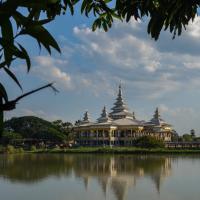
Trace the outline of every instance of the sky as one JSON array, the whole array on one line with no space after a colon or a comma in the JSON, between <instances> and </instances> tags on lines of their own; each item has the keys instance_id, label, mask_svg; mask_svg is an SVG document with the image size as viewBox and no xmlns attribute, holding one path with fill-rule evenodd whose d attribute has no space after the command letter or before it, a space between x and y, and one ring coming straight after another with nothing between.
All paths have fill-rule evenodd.
<instances>
[{"instance_id":1,"label":"sky","mask_svg":"<svg viewBox=\"0 0 200 200\"><path fill-rule=\"evenodd\" d=\"M75 14L75 16L63 16L59 17L51 24L47 26L48 29L58 42L62 51L61 55L54 50L51 57L44 49L40 52L36 43L27 38L21 38L21 42L28 48L31 56L32 64L32 70L27 75L25 63L21 62L16 62L12 68L17 75L23 86L23 91L25 92L45 84L54 81L59 93L55 95L50 89L44 90L20 101L16 110L4 113L6 119L13 117L31 115L37 116L51 121L58 119L73 122L83 117L83 113L87 110L90 114L91 119L94 121L100 116L103 106L106 105L108 113L113 105L118 91L118 86L121 81L122 87L123 95L131 111L134 111L136 118L142 120L150 120L157 106L159 108L163 119L172 124L174 128L179 134L188 133L191 129L195 129L196 133L200 135L200 102L200 18L197 17L180 36L173 40L171 34L163 31L158 41L155 42L147 33L147 23L149 19L137 22L132 20L129 24L116 21L111 29L107 32L100 30L93 32L91 30L92 19ZM21 95L21 91L6 75L1 72L1 81L5 84L11 99Z\"/></svg>"}]
</instances>

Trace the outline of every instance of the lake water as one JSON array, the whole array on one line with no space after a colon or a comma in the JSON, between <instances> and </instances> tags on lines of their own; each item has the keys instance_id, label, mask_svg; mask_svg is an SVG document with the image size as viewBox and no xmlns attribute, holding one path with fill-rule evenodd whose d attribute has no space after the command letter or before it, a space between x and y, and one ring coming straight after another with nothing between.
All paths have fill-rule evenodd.
<instances>
[{"instance_id":1,"label":"lake water","mask_svg":"<svg viewBox=\"0 0 200 200\"><path fill-rule=\"evenodd\" d=\"M113 155L67 154L26 154L24 155L0 155L0 199L3 200L105 200L194 200L200 200L200 156L169 156L165 155L161 156L151 155Z\"/></svg>"}]
</instances>

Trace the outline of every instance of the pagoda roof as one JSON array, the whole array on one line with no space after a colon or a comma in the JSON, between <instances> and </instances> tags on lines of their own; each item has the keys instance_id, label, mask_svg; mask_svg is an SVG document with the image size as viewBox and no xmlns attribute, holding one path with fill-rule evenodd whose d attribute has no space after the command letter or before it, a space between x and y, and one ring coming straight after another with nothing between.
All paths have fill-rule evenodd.
<instances>
[{"instance_id":1,"label":"pagoda roof","mask_svg":"<svg viewBox=\"0 0 200 200\"><path fill-rule=\"evenodd\" d=\"M133 119L133 115L129 110L127 106L124 102L122 95L122 92L121 85L119 85L119 90L117 98L116 99L116 103L115 101L114 106L111 110L113 111L108 115L114 120L120 118L125 118L129 117L127 118L132 117Z\"/></svg>"},{"instance_id":2,"label":"pagoda roof","mask_svg":"<svg viewBox=\"0 0 200 200\"><path fill-rule=\"evenodd\" d=\"M78 127L85 127L90 126L96 124L93 122L90 122L86 123L81 123L76 126Z\"/></svg>"},{"instance_id":3,"label":"pagoda roof","mask_svg":"<svg viewBox=\"0 0 200 200\"><path fill-rule=\"evenodd\" d=\"M76 127L89 127L104 126L117 126L115 127L122 126L142 126L144 125L144 121L140 121L132 118L120 118L122 119L117 119L112 121L102 122L93 122L81 124L80 124Z\"/></svg>"},{"instance_id":4,"label":"pagoda roof","mask_svg":"<svg viewBox=\"0 0 200 200\"><path fill-rule=\"evenodd\" d=\"M115 106L112 108L110 109L114 111L121 110L128 110L128 107L127 106L123 104L124 105Z\"/></svg>"},{"instance_id":5,"label":"pagoda roof","mask_svg":"<svg viewBox=\"0 0 200 200\"><path fill-rule=\"evenodd\" d=\"M147 125L160 127L163 126L171 126L171 125L167 123L162 119L160 115L159 110L157 107L153 117L149 122L145 123Z\"/></svg>"},{"instance_id":6,"label":"pagoda roof","mask_svg":"<svg viewBox=\"0 0 200 200\"><path fill-rule=\"evenodd\" d=\"M79 122L78 126L86 124L84 125L86 125L90 123L91 123L89 116L89 114L87 110L84 114L83 119Z\"/></svg>"},{"instance_id":7,"label":"pagoda roof","mask_svg":"<svg viewBox=\"0 0 200 200\"><path fill-rule=\"evenodd\" d=\"M125 118L121 118L123 119L118 119L113 121L113 125L114 124L118 126L142 126L143 125L142 121L140 121L135 119Z\"/></svg>"},{"instance_id":8,"label":"pagoda roof","mask_svg":"<svg viewBox=\"0 0 200 200\"><path fill-rule=\"evenodd\" d=\"M122 111L120 112L111 112L110 114L112 117L117 116L125 116L121 118L131 117L132 119L133 114L128 111Z\"/></svg>"},{"instance_id":9,"label":"pagoda roof","mask_svg":"<svg viewBox=\"0 0 200 200\"><path fill-rule=\"evenodd\" d=\"M106 109L105 105L102 111L101 117L96 120L100 123L105 122L109 122L113 120L109 117L109 116L106 110Z\"/></svg>"}]
</instances>

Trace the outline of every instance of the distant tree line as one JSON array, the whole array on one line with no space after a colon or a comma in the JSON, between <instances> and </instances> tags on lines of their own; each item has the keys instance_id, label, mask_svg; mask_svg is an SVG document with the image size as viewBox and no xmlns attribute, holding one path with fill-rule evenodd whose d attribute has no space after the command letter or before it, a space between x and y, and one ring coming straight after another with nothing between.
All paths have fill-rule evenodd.
<instances>
[{"instance_id":1,"label":"distant tree line","mask_svg":"<svg viewBox=\"0 0 200 200\"><path fill-rule=\"evenodd\" d=\"M6 144L8 144L13 140L25 139L29 138L33 139L44 140L61 142L68 141L73 139L73 124L69 122L63 122L62 120L58 120L51 122L45 120L37 117L31 116L27 116L23 117L13 118L4 122L4 128L5 126L1 140L1 143Z\"/></svg>"},{"instance_id":2,"label":"distant tree line","mask_svg":"<svg viewBox=\"0 0 200 200\"><path fill-rule=\"evenodd\" d=\"M173 133L172 140L174 142L200 142L200 137L196 135L195 131L196 130L192 129L191 128L190 133L186 133L180 136L176 133L174 135Z\"/></svg>"}]
</instances>

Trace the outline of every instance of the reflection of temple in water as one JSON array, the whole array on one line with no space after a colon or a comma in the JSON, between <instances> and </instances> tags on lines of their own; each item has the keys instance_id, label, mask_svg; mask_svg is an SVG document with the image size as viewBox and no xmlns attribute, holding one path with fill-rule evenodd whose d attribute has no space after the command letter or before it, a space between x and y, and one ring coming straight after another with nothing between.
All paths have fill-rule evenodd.
<instances>
[{"instance_id":1,"label":"reflection of temple in water","mask_svg":"<svg viewBox=\"0 0 200 200\"><path fill-rule=\"evenodd\" d=\"M161 184L164 179L171 174L172 157L163 156L143 155L117 155L113 156L109 155L93 155L89 154L79 155L50 155L44 154L40 155L32 154L33 155L7 156L1 157L0 162L0 178L7 179L12 182L28 183L30 184L38 182L50 177L71 177L72 175L83 180L84 185L86 190L88 190L90 185L90 181L96 181L101 190L104 195L105 199L110 199L107 197L113 194L117 200L125 200L126 194L137 184L137 180L143 178L148 178L153 181L155 187L158 192L160 191Z\"/></svg>"},{"instance_id":2,"label":"reflection of temple in water","mask_svg":"<svg viewBox=\"0 0 200 200\"><path fill-rule=\"evenodd\" d=\"M96 159L92 156L88 156L87 159L83 158L85 160L80 160L81 165L79 165L79 168L74 167L74 172L76 177L79 177L83 179L86 188L86 190L91 179L96 179L103 192L106 200L108 188L112 190L117 200L124 200L127 192L129 188L134 187L136 184L137 179L144 177L150 177L154 184L157 191L160 192L160 185L163 179L171 174L171 158L164 157L148 156L126 156L104 157L98 156Z\"/></svg>"}]
</instances>

